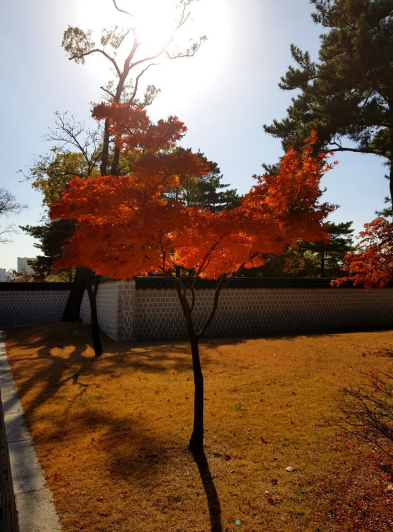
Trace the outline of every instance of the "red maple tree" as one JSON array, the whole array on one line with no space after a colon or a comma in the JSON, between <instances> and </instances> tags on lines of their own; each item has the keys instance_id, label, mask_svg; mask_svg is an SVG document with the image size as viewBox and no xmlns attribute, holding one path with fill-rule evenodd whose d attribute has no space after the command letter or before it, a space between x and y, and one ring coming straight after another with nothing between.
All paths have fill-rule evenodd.
<instances>
[{"instance_id":1,"label":"red maple tree","mask_svg":"<svg viewBox=\"0 0 393 532\"><path fill-rule=\"evenodd\" d=\"M362 285L366 290L375 287L381 288L393 281L393 224L383 217L379 217L369 223L364 225L364 231L360 232L356 252L347 254L344 258L344 265L343 270L349 272L349 276L337 279L331 283L338 286L347 281L351 282L355 285Z\"/></svg>"},{"instance_id":2,"label":"red maple tree","mask_svg":"<svg viewBox=\"0 0 393 532\"><path fill-rule=\"evenodd\" d=\"M148 118L145 111L125 106L101 104L94 109L95 118L111 120L111 132L116 138L116 143L132 160L132 173L126 176L106 176L87 179L73 178L59 202L51 208L51 217L77 220L77 227L71 241L64 248L61 264L88 267L97 274L119 279L154 273L168 277L176 290L185 319L190 342L194 375L194 426L188 449L200 453L203 449L203 380L199 352L199 340L206 332L216 313L220 292L242 268L251 268L262 264L261 253L281 254L287 245L296 246L299 239L310 241L326 238L321 224L335 206L319 202L321 196L320 181L323 174L330 168L321 157L312 157L312 145L317 141L313 133L300 153L290 149L280 160L278 175L255 176L256 184L244 198L240 206L230 211L213 212L199 207L186 207L182 201L169 198L165 192L182 184L188 174L201 178L208 168L199 154L175 146L187 129L175 116L154 125ZM200 330L196 330L193 315L196 297L195 284L198 277L217 280L211 311ZM191 285L176 277L176 266L188 270L192 279Z\"/></svg>"}]
</instances>

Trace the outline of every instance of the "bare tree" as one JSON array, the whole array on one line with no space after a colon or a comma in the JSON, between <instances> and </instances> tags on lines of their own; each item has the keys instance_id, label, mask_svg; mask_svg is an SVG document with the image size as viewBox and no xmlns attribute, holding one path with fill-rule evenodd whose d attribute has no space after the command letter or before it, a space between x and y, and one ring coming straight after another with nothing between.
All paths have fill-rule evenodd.
<instances>
[{"instance_id":1,"label":"bare tree","mask_svg":"<svg viewBox=\"0 0 393 532\"><path fill-rule=\"evenodd\" d=\"M173 50L175 35L186 23L190 16L190 6L195 0L180 0L177 9L178 16L174 20L173 27L167 41L156 53L143 55L141 52L143 43L139 40L133 15L119 6L117 0L112 0L115 9L131 22L126 29L116 27L102 30L98 45L94 42L91 30L85 31L77 27L69 27L64 33L62 45L69 59L83 65L89 55L103 55L108 62L113 78L101 87L107 100L122 104L144 108L152 103L160 91L153 85L148 85L142 98L138 98L138 90L141 77L152 67L158 64L156 60L162 56L172 59L193 57L207 37L193 41L183 50ZM69 180L76 175L85 177L100 173L105 176L110 168L111 175L119 175L124 169L125 164L117 147L111 148L111 139L108 119L103 126L98 125L96 129L89 129L82 123L76 121L72 116L56 113L56 127L44 138L56 144L50 154L35 161L35 165L25 177L32 181L33 187L40 189L44 195L44 203L48 205L59 199ZM73 321L79 319L79 312L86 283L91 283L91 276L81 269L77 269L73 285L62 320ZM38 228L26 228L30 234ZM126 58L121 62L119 55Z\"/></svg>"},{"instance_id":2,"label":"bare tree","mask_svg":"<svg viewBox=\"0 0 393 532\"><path fill-rule=\"evenodd\" d=\"M341 427L351 434L376 446L392 458L393 454L393 395L392 374L376 369L370 369L368 373L356 369L364 379L364 383L356 387L344 388L340 402L341 418L338 422ZM392 357L393 351L385 348L376 350L377 355Z\"/></svg>"},{"instance_id":3,"label":"bare tree","mask_svg":"<svg viewBox=\"0 0 393 532\"><path fill-rule=\"evenodd\" d=\"M102 128L99 123L95 129L87 128L83 122L76 121L73 116L70 116L66 113L61 114L56 112L56 116L55 129L50 129L49 134L45 135L45 139L49 141L55 142L57 149L57 153L65 154L70 152L69 147L75 152L80 153L83 159L85 175L92 175L93 171L98 165L101 157L102 141ZM79 174L74 174L73 177Z\"/></svg>"},{"instance_id":4,"label":"bare tree","mask_svg":"<svg viewBox=\"0 0 393 532\"><path fill-rule=\"evenodd\" d=\"M116 78L101 87L108 98L116 103L119 103L144 107L152 103L159 91L154 85L149 85L142 100L137 99L138 86L140 79L150 67L157 65L154 61L162 56L172 59L193 57L207 37L202 35L197 41L193 41L185 50L170 50L177 31L184 26L190 16L189 6L194 0L180 0L178 7L179 15L175 21L172 31L167 41L157 52L150 55L140 56L140 47L142 43L138 38L137 29L135 23L127 29L120 28L116 26L110 29L102 29L99 47L95 44L90 30L86 32L79 28L69 26L64 33L62 44L70 60L83 64L87 56L95 54L101 54L107 59ZM109 121L105 120L100 171L102 175L106 175L109 164L109 148L110 140ZM113 156L110 175L118 175L119 150L116 146ZM118 59L118 53L121 47L128 47L123 65ZM122 9L117 5L116 0L112 0L114 5L115 9L127 17L134 19L132 14ZM130 36L131 42L126 38Z\"/></svg>"},{"instance_id":5,"label":"bare tree","mask_svg":"<svg viewBox=\"0 0 393 532\"><path fill-rule=\"evenodd\" d=\"M15 214L20 212L22 209L28 207L25 205L23 205L17 202L15 197L9 191L4 188L0 188L0 216L7 216L13 213ZM8 224L4 226L0 226L0 243L6 243L10 241L7 237L8 234L16 231L14 224Z\"/></svg>"}]
</instances>

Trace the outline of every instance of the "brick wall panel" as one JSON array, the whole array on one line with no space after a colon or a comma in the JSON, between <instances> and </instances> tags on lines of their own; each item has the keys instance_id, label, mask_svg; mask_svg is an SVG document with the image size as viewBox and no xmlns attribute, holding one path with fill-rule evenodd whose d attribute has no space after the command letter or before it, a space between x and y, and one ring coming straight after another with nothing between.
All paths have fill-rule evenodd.
<instances>
[{"instance_id":1,"label":"brick wall panel","mask_svg":"<svg viewBox=\"0 0 393 532\"><path fill-rule=\"evenodd\" d=\"M393 326L393 288L367 291L351 288L333 289L304 289L227 289L222 292L216 315L208 331L208 335L262 334L309 330L382 326ZM176 338L186 336L186 329L182 312L176 293L169 289L136 290L136 324L135 331L138 339ZM193 315L196 329L202 326L208 315L214 296L213 290L197 290L195 307Z\"/></svg>"},{"instance_id":2,"label":"brick wall panel","mask_svg":"<svg viewBox=\"0 0 393 532\"><path fill-rule=\"evenodd\" d=\"M53 291L53 292L46 290L41 292L37 290L24 290L19 292L14 289L8 292L4 290L0 291L0 325L4 327L12 327L36 325L60 321L69 295L69 290Z\"/></svg>"},{"instance_id":3,"label":"brick wall panel","mask_svg":"<svg viewBox=\"0 0 393 532\"><path fill-rule=\"evenodd\" d=\"M265 334L306 330L371 327L376 326L391 327L393 323L393 288L378 289L366 291L358 288L311 288L263 288L243 289L225 289L221 295L216 315L208 331L208 335ZM118 341L134 341L138 339L153 339L186 337L186 329L181 307L174 289L136 289L135 281L125 281L100 283L97 298L99 326L109 336ZM60 320L69 294L68 290L26 290L18 291L14 287L12 291L0 290L0 325L7 327L48 323ZM194 312L194 322L198 330L207 318L213 302L214 293L213 289L198 289L196 293L196 302ZM81 317L85 323L90 322L90 306L86 293L81 308Z\"/></svg>"}]
</instances>

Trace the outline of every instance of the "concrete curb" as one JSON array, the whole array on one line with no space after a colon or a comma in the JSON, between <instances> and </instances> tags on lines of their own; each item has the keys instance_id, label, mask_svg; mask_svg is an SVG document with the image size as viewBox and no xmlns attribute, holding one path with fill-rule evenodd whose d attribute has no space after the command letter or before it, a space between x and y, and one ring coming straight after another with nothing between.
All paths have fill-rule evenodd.
<instances>
[{"instance_id":1,"label":"concrete curb","mask_svg":"<svg viewBox=\"0 0 393 532\"><path fill-rule=\"evenodd\" d=\"M35 452L33 441L25 426L22 408L8 362L5 346L6 333L0 331L0 383L1 391L0 410L1 424L0 433L2 502L4 526L4 532L61 532L60 522L53 503L50 490L46 487L44 474Z\"/></svg>"}]
</instances>

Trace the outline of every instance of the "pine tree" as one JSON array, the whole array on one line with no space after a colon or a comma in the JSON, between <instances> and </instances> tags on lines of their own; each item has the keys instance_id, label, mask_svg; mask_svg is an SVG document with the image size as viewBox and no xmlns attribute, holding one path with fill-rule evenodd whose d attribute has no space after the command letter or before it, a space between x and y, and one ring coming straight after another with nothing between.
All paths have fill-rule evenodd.
<instances>
[{"instance_id":1,"label":"pine tree","mask_svg":"<svg viewBox=\"0 0 393 532\"><path fill-rule=\"evenodd\" d=\"M352 233L355 231L351 228L352 222L341 223L337 224L333 222L327 222L326 228L329 239L327 242L323 240L314 242L302 242L299 246L299 251L303 254L308 252L317 257L318 261L317 272L322 278L327 277L335 277L339 276L343 263L344 256L353 249Z\"/></svg>"},{"instance_id":2,"label":"pine tree","mask_svg":"<svg viewBox=\"0 0 393 532\"><path fill-rule=\"evenodd\" d=\"M281 120L274 120L272 125L264 125L265 131L282 140L284 147L296 141L300 146L311 130L316 130L319 141L317 149L342 152L346 151L377 155L385 159L389 168L390 198L393 198L393 64L392 60L393 40L393 0L310 0L316 9L312 16L315 23L321 24L326 31L320 38L319 62L311 62L310 53L301 51L296 45L291 45L291 54L297 66L290 66L278 85L284 90L296 90L300 93L293 98L286 117Z\"/></svg>"}]
</instances>

